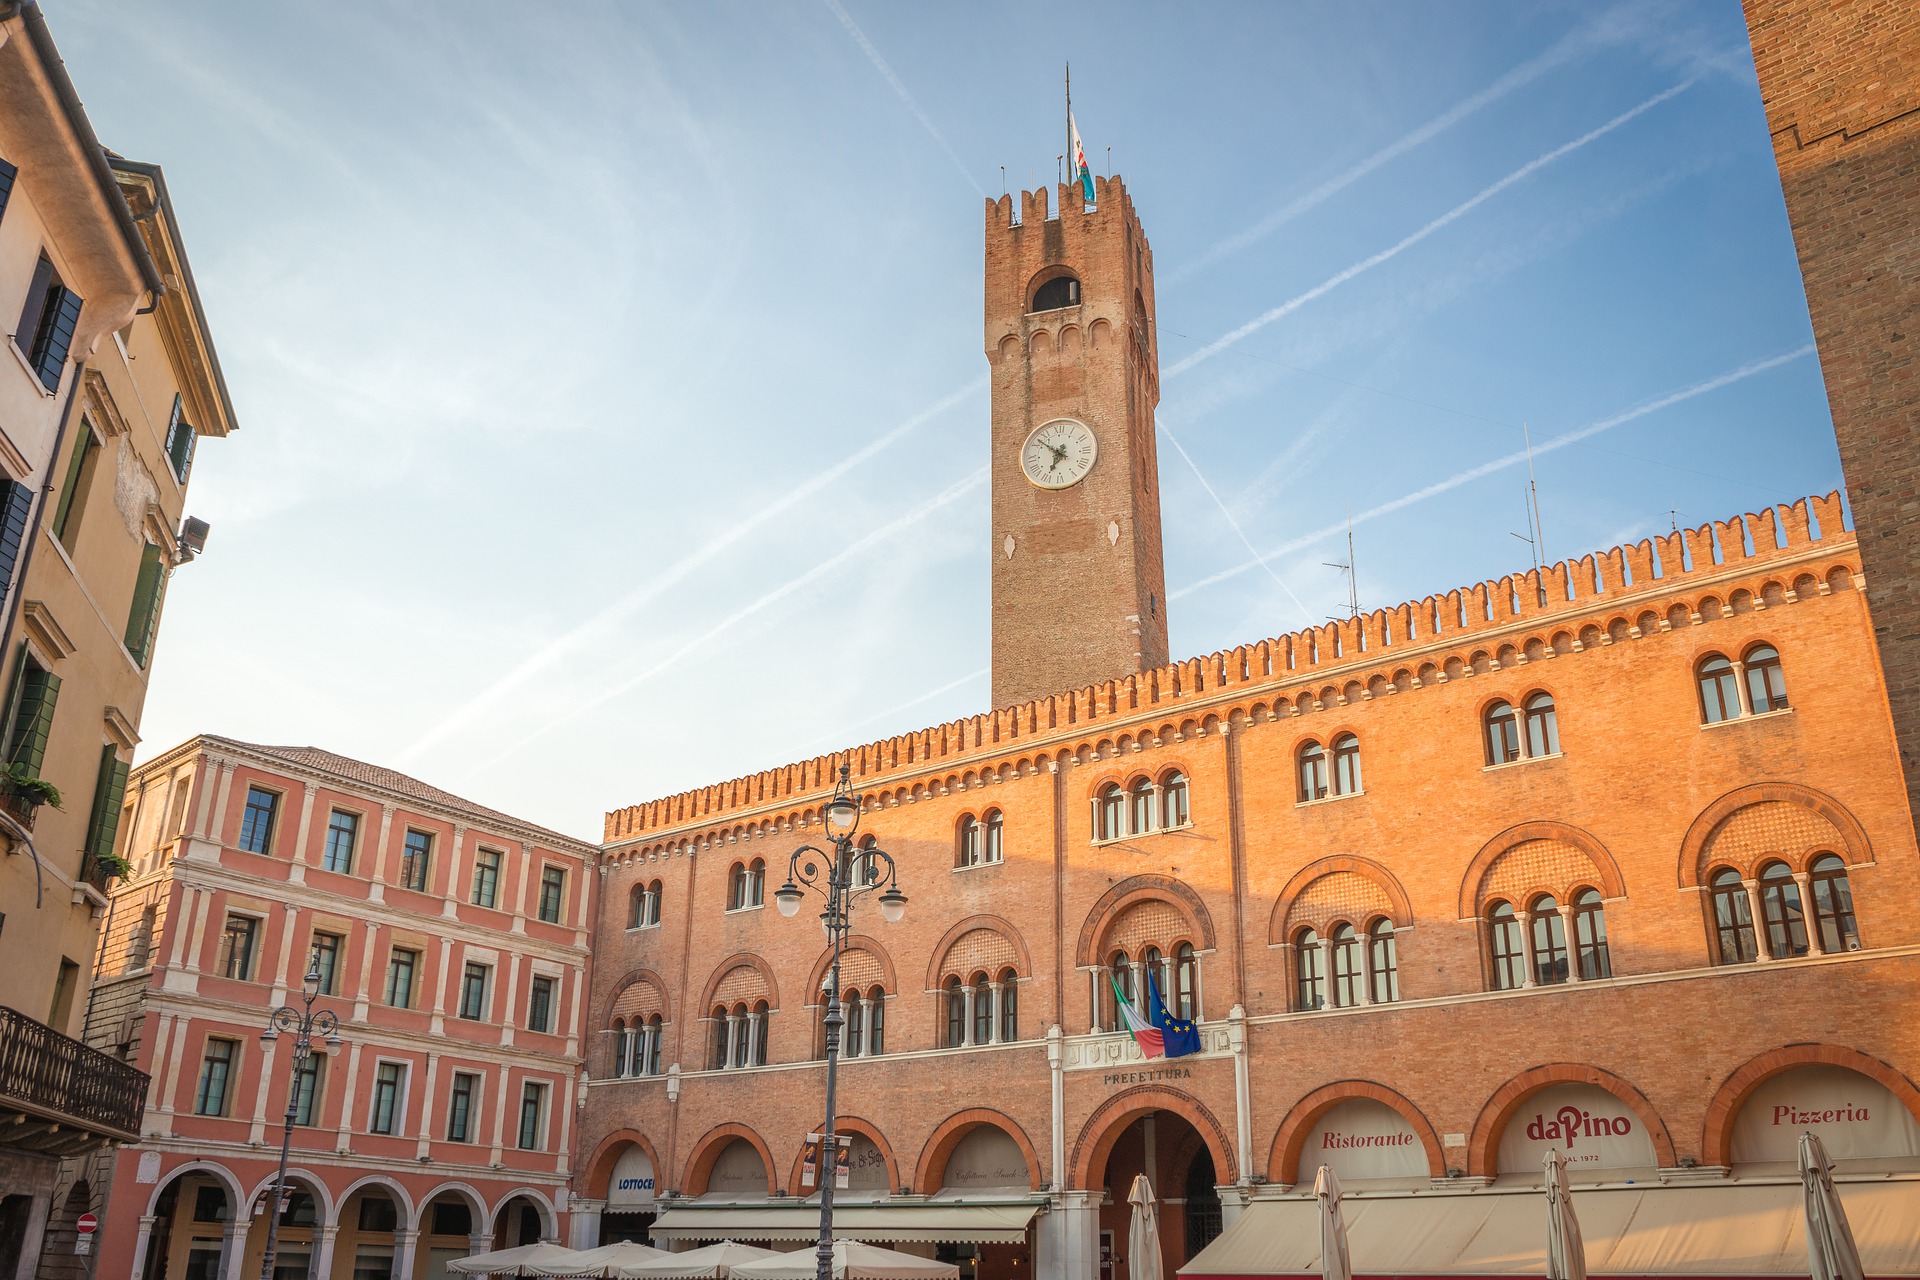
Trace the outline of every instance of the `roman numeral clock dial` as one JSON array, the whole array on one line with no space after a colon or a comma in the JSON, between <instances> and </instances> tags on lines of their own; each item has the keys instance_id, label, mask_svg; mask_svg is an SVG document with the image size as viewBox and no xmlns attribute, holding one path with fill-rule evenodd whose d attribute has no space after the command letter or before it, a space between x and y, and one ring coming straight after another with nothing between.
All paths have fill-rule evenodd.
<instances>
[{"instance_id":1,"label":"roman numeral clock dial","mask_svg":"<svg viewBox=\"0 0 1920 1280\"><path fill-rule=\"evenodd\" d=\"M1088 425L1073 419L1059 418L1042 424L1030 434L1021 449L1021 465L1026 478L1036 487L1052 490L1065 489L1077 483L1087 475L1097 458L1097 441Z\"/></svg>"}]
</instances>

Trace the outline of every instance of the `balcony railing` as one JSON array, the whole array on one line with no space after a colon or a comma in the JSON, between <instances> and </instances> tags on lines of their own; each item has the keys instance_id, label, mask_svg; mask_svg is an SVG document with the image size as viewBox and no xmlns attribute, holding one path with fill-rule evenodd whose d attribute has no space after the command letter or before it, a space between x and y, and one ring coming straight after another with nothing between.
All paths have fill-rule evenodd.
<instances>
[{"instance_id":1,"label":"balcony railing","mask_svg":"<svg viewBox=\"0 0 1920 1280\"><path fill-rule=\"evenodd\" d=\"M0 1145L26 1145L43 1135L47 1145L70 1149L100 1145L105 1140L136 1140L143 1115L148 1076L125 1062L94 1049L12 1009L0 1005L0 1112L17 1112L25 1124L0 1128Z\"/></svg>"}]
</instances>

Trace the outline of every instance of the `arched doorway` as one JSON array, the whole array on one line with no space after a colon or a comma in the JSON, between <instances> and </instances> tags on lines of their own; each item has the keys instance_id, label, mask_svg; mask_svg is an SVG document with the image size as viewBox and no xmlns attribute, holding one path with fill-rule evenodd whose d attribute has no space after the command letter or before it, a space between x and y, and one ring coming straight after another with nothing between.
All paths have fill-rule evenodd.
<instances>
[{"instance_id":1,"label":"arched doorway","mask_svg":"<svg viewBox=\"0 0 1920 1280\"><path fill-rule=\"evenodd\" d=\"M72 1185L67 1194L54 1208L46 1224L38 1275L46 1280L86 1280L92 1259L79 1253L76 1247L78 1218L92 1208L91 1186L87 1179L81 1177ZM4 1238L5 1228L0 1226L0 1238ZM1 1269L0 1274L11 1274Z\"/></svg>"},{"instance_id":2,"label":"arched doorway","mask_svg":"<svg viewBox=\"0 0 1920 1280\"><path fill-rule=\"evenodd\" d=\"M1113 1280L1131 1280L1135 1273L1126 1255L1131 1214L1130 1197L1136 1176L1146 1174L1155 1200L1161 1246L1160 1274L1170 1276L1221 1233L1222 1205L1216 1188L1221 1178L1207 1142L1187 1118L1170 1110L1150 1110L1129 1120L1113 1140L1102 1168L1090 1169L1089 1188L1105 1188L1108 1197L1100 1210L1100 1246L1102 1260L1111 1259Z\"/></svg>"},{"instance_id":3,"label":"arched doorway","mask_svg":"<svg viewBox=\"0 0 1920 1280\"><path fill-rule=\"evenodd\" d=\"M398 1232L407 1227L405 1209L391 1189L380 1184L367 1184L357 1189L341 1204L331 1280L406 1280L395 1275Z\"/></svg>"},{"instance_id":4,"label":"arched doorway","mask_svg":"<svg viewBox=\"0 0 1920 1280\"><path fill-rule=\"evenodd\" d=\"M323 1202L315 1185L300 1173L290 1171L274 1206L268 1205L274 1198L274 1184L270 1181L257 1192L251 1207L243 1274L257 1277L263 1259L270 1222L269 1210L278 1213L273 1280L308 1280L314 1263L316 1228L325 1225Z\"/></svg>"},{"instance_id":5,"label":"arched doorway","mask_svg":"<svg viewBox=\"0 0 1920 1280\"><path fill-rule=\"evenodd\" d=\"M547 1238L542 1208L527 1195L516 1195L503 1203L497 1213L492 1247L497 1250L537 1243Z\"/></svg>"},{"instance_id":6,"label":"arched doorway","mask_svg":"<svg viewBox=\"0 0 1920 1280\"><path fill-rule=\"evenodd\" d=\"M216 1280L220 1279L225 1231L237 1212L236 1195L222 1178L202 1167L181 1172L165 1184L154 1201L152 1229L141 1280Z\"/></svg>"},{"instance_id":7,"label":"arched doorway","mask_svg":"<svg viewBox=\"0 0 1920 1280\"><path fill-rule=\"evenodd\" d=\"M625 1146L614 1160L606 1185L598 1244L603 1245L626 1241L648 1243L650 1230L655 1218L656 1172L648 1152L636 1142Z\"/></svg>"},{"instance_id":8,"label":"arched doorway","mask_svg":"<svg viewBox=\"0 0 1920 1280\"><path fill-rule=\"evenodd\" d=\"M422 1205L419 1242L416 1247L413 1280L459 1280L456 1274L447 1270L447 1263L484 1248L482 1209L478 1200L471 1192L447 1187L435 1193Z\"/></svg>"}]
</instances>

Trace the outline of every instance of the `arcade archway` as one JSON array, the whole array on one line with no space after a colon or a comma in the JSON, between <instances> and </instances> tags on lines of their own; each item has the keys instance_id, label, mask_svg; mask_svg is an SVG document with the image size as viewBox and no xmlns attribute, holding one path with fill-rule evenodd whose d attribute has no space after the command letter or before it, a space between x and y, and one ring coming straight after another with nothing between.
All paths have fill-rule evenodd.
<instances>
[{"instance_id":1,"label":"arcade archway","mask_svg":"<svg viewBox=\"0 0 1920 1280\"><path fill-rule=\"evenodd\" d=\"M1131 1280L1137 1272L1126 1255L1132 1191L1136 1177L1144 1172L1156 1201L1161 1246L1160 1273L1170 1276L1221 1233L1222 1207L1217 1189L1235 1178L1222 1137L1203 1107L1185 1096L1171 1095L1161 1099L1145 1095L1096 1114L1082 1138L1079 1165L1084 1177L1077 1185L1107 1192L1098 1214L1103 1276L1110 1259L1112 1280Z\"/></svg>"}]
</instances>

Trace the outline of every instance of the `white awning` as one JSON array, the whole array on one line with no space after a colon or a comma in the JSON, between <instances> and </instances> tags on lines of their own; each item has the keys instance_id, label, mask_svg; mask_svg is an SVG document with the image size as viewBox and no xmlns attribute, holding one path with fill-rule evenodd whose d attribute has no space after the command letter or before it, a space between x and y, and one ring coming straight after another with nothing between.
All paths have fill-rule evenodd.
<instances>
[{"instance_id":1,"label":"white awning","mask_svg":"<svg viewBox=\"0 0 1920 1280\"><path fill-rule=\"evenodd\" d=\"M1799 1183L1576 1188L1573 1198L1586 1246L1588 1271L1595 1276L1805 1277L1808 1266ZM1346 1199L1343 1206L1349 1231L1352 1271L1359 1276L1509 1276L1545 1274L1545 1193L1499 1190ZM1235 1224L1179 1271L1181 1277L1319 1277L1318 1208L1312 1198L1290 1198L1250 1203ZM1869 1277L1920 1276L1920 1181L1841 1183L1840 1191Z\"/></svg>"},{"instance_id":2,"label":"white awning","mask_svg":"<svg viewBox=\"0 0 1920 1280\"><path fill-rule=\"evenodd\" d=\"M1042 1206L1036 1204L963 1205L959 1204L882 1204L864 1203L834 1207L834 1238L868 1242L979 1243L1017 1243L1025 1241L1028 1224ZM818 1239L819 1215L818 1205L694 1205L667 1209L649 1229L655 1241L709 1239L800 1241Z\"/></svg>"}]
</instances>

